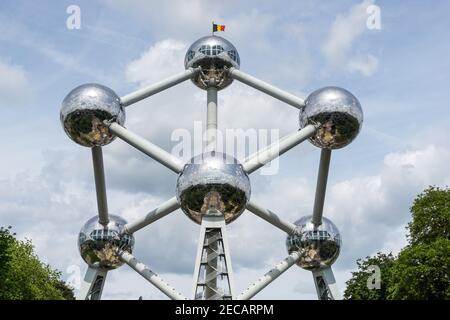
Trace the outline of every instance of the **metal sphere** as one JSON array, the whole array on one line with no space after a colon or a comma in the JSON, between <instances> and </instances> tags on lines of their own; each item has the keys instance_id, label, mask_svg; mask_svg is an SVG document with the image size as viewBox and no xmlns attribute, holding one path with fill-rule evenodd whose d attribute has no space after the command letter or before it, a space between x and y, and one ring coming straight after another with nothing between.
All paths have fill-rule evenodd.
<instances>
[{"instance_id":1,"label":"metal sphere","mask_svg":"<svg viewBox=\"0 0 450 320\"><path fill-rule=\"evenodd\" d=\"M121 125L125 123L125 113L123 108L120 103L120 99L113 90L98 84L84 84L74 89L67 95L63 101L60 113L60 120L67 135L75 142L86 147L103 146L108 144L115 138L103 123L103 120L114 121Z\"/></svg>"},{"instance_id":2,"label":"metal sphere","mask_svg":"<svg viewBox=\"0 0 450 320\"><path fill-rule=\"evenodd\" d=\"M297 227L293 234L288 236L286 242L287 249L289 253L296 251L300 251L301 257L297 263L297 265L307 270L318 270L332 265L339 256L341 245L341 237L338 229L330 220L324 217L322 219L322 224L316 229L311 221L312 215L303 217L294 223Z\"/></svg>"},{"instance_id":3,"label":"metal sphere","mask_svg":"<svg viewBox=\"0 0 450 320\"><path fill-rule=\"evenodd\" d=\"M363 120L363 114L361 106L356 97L346 90L338 87L325 87L310 94L306 100L304 110L300 112L300 127L303 128L307 125L320 123L322 125L310 139L311 143L320 148L337 149L344 147L353 141L359 133Z\"/></svg>"},{"instance_id":4,"label":"metal sphere","mask_svg":"<svg viewBox=\"0 0 450 320\"><path fill-rule=\"evenodd\" d=\"M105 227L98 222L98 217L96 216L88 220L79 233L78 242L79 252L84 261L91 267L109 270L120 267L123 263L118 257L117 250L120 249L131 253L134 245L134 238L132 234L122 233L126 222L124 219L115 215L109 215L109 224Z\"/></svg>"},{"instance_id":5,"label":"metal sphere","mask_svg":"<svg viewBox=\"0 0 450 320\"><path fill-rule=\"evenodd\" d=\"M218 152L211 152L202 154L191 159L185 166L177 181L177 198L184 213L195 222L200 224L204 215L209 214L223 214L226 223L233 221L243 212L250 197L250 181L241 164L234 158Z\"/></svg>"},{"instance_id":6,"label":"metal sphere","mask_svg":"<svg viewBox=\"0 0 450 320\"><path fill-rule=\"evenodd\" d=\"M185 57L185 69L192 68L201 67L201 71L192 79L193 83L202 89L205 89L209 86L214 86L220 89L227 87L233 80L225 69L232 67L239 69L240 65L240 60L239 55L235 47L227 40L221 37L212 35L214 36L209 36L203 37L193 43L188 50ZM214 79L213 84L210 80Z\"/></svg>"}]
</instances>

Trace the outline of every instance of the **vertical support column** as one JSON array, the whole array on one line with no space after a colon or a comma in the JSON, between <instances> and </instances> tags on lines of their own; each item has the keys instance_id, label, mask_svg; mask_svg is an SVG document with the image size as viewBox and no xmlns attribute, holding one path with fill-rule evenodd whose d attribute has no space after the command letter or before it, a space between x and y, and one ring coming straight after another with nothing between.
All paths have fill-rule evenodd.
<instances>
[{"instance_id":1,"label":"vertical support column","mask_svg":"<svg viewBox=\"0 0 450 320\"><path fill-rule=\"evenodd\" d=\"M216 151L217 147L218 112L218 90L215 84L215 79L210 77L207 89L207 113L206 134L207 138L206 151ZM208 263L205 265L206 269L206 274L214 274L214 273L218 266L218 262L216 252L218 251L217 242L211 242L208 246L205 253ZM208 286L205 286L205 299L210 299L216 294L211 288L217 288L217 278L211 278ZM215 236L216 231L211 229L208 234L211 239Z\"/></svg>"},{"instance_id":2,"label":"vertical support column","mask_svg":"<svg viewBox=\"0 0 450 320\"><path fill-rule=\"evenodd\" d=\"M322 149L320 159L319 169L316 188L315 198L313 210L312 222L316 228L322 224L322 219L324 203L325 198L328 175L330 163L331 153L331 149Z\"/></svg>"},{"instance_id":3,"label":"vertical support column","mask_svg":"<svg viewBox=\"0 0 450 320\"><path fill-rule=\"evenodd\" d=\"M331 267L326 268L312 272L315 285L319 300L340 300L341 296L337 287L335 279Z\"/></svg>"},{"instance_id":4,"label":"vertical support column","mask_svg":"<svg viewBox=\"0 0 450 320\"><path fill-rule=\"evenodd\" d=\"M103 162L103 156L101 147L96 146L92 148L92 155L94 174L95 183L97 200L98 211L99 223L105 226L109 223L108 209L106 191L105 178Z\"/></svg>"},{"instance_id":5,"label":"vertical support column","mask_svg":"<svg viewBox=\"0 0 450 320\"><path fill-rule=\"evenodd\" d=\"M233 283L231 261L226 231L226 226L222 213L215 211L210 211L203 217L201 227L194 273L192 296L193 300L231 300L233 295Z\"/></svg>"},{"instance_id":6,"label":"vertical support column","mask_svg":"<svg viewBox=\"0 0 450 320\"><path fill-rule=\"evenodd\" d=\"M215 151L217 147L217 139L218 117L218 108L217 104L218 98L218 90L215 84L215 79L213 78L209 80L209 85L207 89L206 88L207 94L207 121L206 128L207 142L206 147L207 145L206 151Z\"/></svg>"},{"instance_id":7,"label":"vertical support column","mask_svg":"<svg viewBox=\"0 0 450 320\"><path fill-rule=\"evenodd\" d=\"M82 282L78 297L76 298L79 300L100 300L102 293L107 273L106 270L88 267L84 278Z\"/></svg>"}]
</instances>

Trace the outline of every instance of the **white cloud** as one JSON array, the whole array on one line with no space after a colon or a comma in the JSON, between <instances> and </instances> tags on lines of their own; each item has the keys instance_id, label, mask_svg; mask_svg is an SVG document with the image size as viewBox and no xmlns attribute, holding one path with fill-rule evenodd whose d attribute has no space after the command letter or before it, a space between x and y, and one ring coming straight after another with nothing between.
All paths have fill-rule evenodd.
<instances>
[{"instance_id":1,"label":"white cloud","mask_svg":"<svg viewBox=\"0 0 450 320\"><path fill-rule=\"evenodd\" d=\"M383 249L397 251L405 242L406 231L403 229L403 237L400 236L402 227L411 219L409 208L415 196L429 185L448 185L450 181L450 173L447 164L450 159L450 151L448 147L431 145L420 149L408 151L391 153L385 156L383 166L379 174L373 176L357 177L342 181L330 186L325 207L326 214L336 223L343 234L345 248L344 253L344 262L347 267L355 258L371 254Z\"/></svg>"},{"instance_id":2,"label":"white cloud","mask_svg":"<svg viewBox=\"0 0 450 320\"><path fill-rule=\"evenodd\" d=\"M7 63L1 60L0 61L0 96L1 106L8 107L20 105L26 102L29 95L30 85L27 74L23 66Z\"/></svg>"},{"instance_id":3,"label":"white cloud","mask_svg":"<svg viewBox=\"0 0 450 320\"><path fill-rule=\"evenodd\" d=\"M358 72L365 76L369 76L373 75L376 71L378 67L379 62L378 58L368 53L367 57L363 58L355 58L349 61L348 66L349 71L352 72Z\"/></svg>"},{"instance_id":4,"label":"white cloud","mask_svg":"<svg viewBox=\"0 0 450 320\"><path fill-rule=\"evenodd\" d=\"M178 36L198 34L202 30L210 31L211 21L219 21L225 10L229 8L228 3L217 1L203 1L199 0L189 1L178 0L170 1L161 1L133 0L125 2L118 0L104 0L103 2L107 5L126 14L145 22L145 23L152 31L157 30L158 34L164 36L169 34ZM148 21L152 22L150 25Z\"/></svg>"},{"instance_id":5,"label":"white cloud","mask_svg":"<svg viewBox=\"0 0 450 320\"><path fill-rule=\"evenodd\" d=\"M184 55L187 49L187 44L181 41L172 39L167 39L156 43L141 55L138 59L131 62L126 69L126 77L128 81L138 83L140 87L160 81L164 78L180 72L184 69Z\"/></svg>"},{"instance_id":6,"label":"white cloud","mask_svg":"<svg viewBox=\"0 0 450 320\"><path fill-rule=\"evenodd\" d=\"M43 168L37 172L21 172L10 178L0 180L0 200L2 204L0 208L1 226L11 225L20 238L29 238L33 240L37 252L40 257L62 271L69 265L79 263L76 241L78 232L83 222L95 214L94 195L79 178L75 179L77 172L74 166L69 172L63 168L70 158L66 156L59 167L55 166L53 171L48 171ZM54 154L48 157L47 164L58 164L58 160L62 160L61 154ZM83 162L79 161L82 167Z\"/></svg>"},{"instance_id":7,"label":"white cloud","mask_svg":"<svg viewBox=\"0 0 450 320\"><path fill-rule=\"evenodd\" d=\"M73 48L71 48L66 52L59 49L52 41L41 35L34 29L28 27L25 23L1 15L0 24L0 28L2 31L0 34L0 41L6 41L24 47L25 50L30 50L34 53L36 53L60 67L59 72L52 74L46 74L41 80L35 88L48 86L59 80L66 71L69 71L83 75L103 83L110 83L112 80L110 76L108 77L99 70L95 70L91 67L81 63L82 59L86 56L88 47L78 48L75 55Z\"/></svg>"},{"instance_id":8,"label":"white cloud","mask_svg":"<svg viewBox=\"0 0 450 320\"><path fill-rule=\"evenodd\" d=\"M343 65L351 72L359 72L365 76L369 76L375 73L378 66L378 59L369 53L365 59L354 55L353 48L357 39L362 36L367 29L366 23L368 16L366 11L368 6L373 4L374 0L364 0L364 1L351 7L349 11L345 14L339 14L336 18L331 27L327 38L322 47L323 52L330 65L335 68L342 68Z\"/></svg>"},{"instance_id":9,"label":"white cloud","mask_svg":"<svg viewBox=\"0 0 450 320\"><path fill-rule=\"evenodd\" d=\"M422 140L411 137L395 137L397 150L414 141L414 150L390 152L381 163L370 162L378 171L334 182L331 170L324 214L331 218L342 232L345 246L333 269L342 291L356 259L379 251L398 250L405 245L405 223L410 220L408 209L414 196L429 184L450 185L448 131L432 128ZM76 236L82 224L96 212L95 196L89 150L72 146L71 153L45 151L43 160L30 156L34 172L21 172L18 163L3 165L11 174L0 180L0 215L2 224L12 224L21 237L27 236L33 239L39 256L64 271L71 263L85 267L76 249ZM222 21L227 24L227 33L240 50L244 68L254 74L279 80L299 91L302 83L300 74L313 74L314 57L308 58L322 31L322 18L313 15L297 16L317 19L313 25L289 19L280 22L286 11L271 12L266 9L250 10L241 8ZM148 85L183 70L183 60L188 43L208 31L212 17L218 19L235 10L233 2L159 2L139 0L128 2L109 0L129 19L131 13L145 21L142 25L156 31L153 44L125 68L126 79L137 87ZM177 176L118 139L104 149L104 154L110 211L131 221L144 215L174 194ZM136 233L135 255L166 280L185 294L189 296L199 227L188 219L181 210ZM206 93L188 82L127 108L127 127L168 150L175 144L170 141L170 133L177 128L192 129L194 120L205 120ZM311 212L314 193L316 167L310 167L312 160L304 159L314 150L307 144L282 157L283 172L273 177L252 176L252 199L275 212L286 220L293 221ZM228 228L237 293L286 256L285 235L262 220L247 212ZM219 128L280 128L285 132L297 130L298 111L236 82L219 94ZM378 57L354 49L365 32L366 6L374 1L364 1L337 17L323 47L323 52L331 64L342 65L343 70L370 76L378 69ZM164 296L125 265L109 274L104 294L104 298L164 298ZM315 298L315 288L310 273L294 266L256 298ZM44 41L42 46L34 40L41 37L20 36L21 32L8 32L0 36L3 40L20 39L22 47L35 49L40 57L49 58L66 69L92 76L98 72L78 64L85 50L75 57L67 56ZM28 85L27 74L22 67L5 64L16 75L12 83ZM34 142L29 131L25 134L17 128L16 142L21 139ZM1 77L0 82L10 86L9 77ZM351 159L353 150L341 150ZM23 35L36 34L24 29Z\"/></svg>"},{"instance_id":10,"label":"white cloud","mask_svg":"<svg viewBox=\"0 0 450 320\"><path fill-rule=\"evenodd\" d=\"M351 48L354 42L366 29L366 21L367 17L366 8L374 2L370 0L364 0L362 3L352 6L347 14L339 14L332 25L327 39L322 48L325 55L331 62L338 62L343 59Z\"/></svg>"},{"instance_id":11,"label":"white cloud","mask_svg":"<svg viewBox=\"0 0 450 320\"><path fill-rule=\"evenodd\" d=\"M233 41L236 42L237 48L241 46L249 47L256 52L262 52L271 50L267 35L269 31L273 26L275 20L275 16L265 13L263 13L256 9L253 9L248 12L242 12L230 19L227 19L227 28L229 28Z\"/></svg>"}]
</instances>

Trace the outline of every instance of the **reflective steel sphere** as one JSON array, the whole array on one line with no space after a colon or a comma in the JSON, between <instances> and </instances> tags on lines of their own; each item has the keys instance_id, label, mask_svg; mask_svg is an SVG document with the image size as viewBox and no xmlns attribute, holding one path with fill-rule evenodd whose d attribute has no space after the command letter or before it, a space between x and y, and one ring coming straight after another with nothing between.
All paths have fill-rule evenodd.
<instances>
[{"instance_id":1,"label":"reflective steel sphere","mask_svg":"<svg viewBox=\"0 0 450 320\"><path fill-rule=\"evenodd\" d=\"M103 123L104 120L116 121L118 124L123 125L125 121L125 113L123 108L120 103L120 99L114 91L104 86L96 84L84 84L71 91L65 98L62 104L60 115L61 122L66 133L72 140L81 145L89 147L100 146L104 146L112 141L114 137Z\"/></svg>"},{"instance_id":2,"label":"reflective steel sphere","mask_svg":"<svg viewBox=\"0 0 450 320\"><path fill-rule=\"evenodd\" d=\"M177 181L177 197L182 209L187 216L195 222L201 223L203 215L208 214L213 214L219 212L224 215L225 222L228 223L234 220L243 212L250 197L250 181L241 164L234 158L221 153L212 152L199 155L190 160L185 166Z\"/></svg>"},{"instance_id":3,"label":"reflective steel sphere","mask_svg":"<svg viewBox=\"0 0 450 320\"><path fill-rule=\"evenodd\" d=\"M316 270L327 267L332 265L339 256L341 244L341 237L338 229L330 220L324 217L322 219L322 224L316 229L311 221L312 216L303 217L295 222L296 228L295 232L287 237L286 244L288 252L291 253L298 250L301 254L301 257L297 263L297 265L307 270Z\"/></svg>"},{"instance_id":4,"label":"reflective steel sphere","mask_svg":"<svg viewBox=\"0 0 450 320\"><path fill-rule=\"evenodd\" d=\"M123 228L126 223L124 219L114 215L109 215L109 224L105 227L98 222L98 217L96 216L88 220L79 233L78 244L80 253L84 261L90 266L96 268L101 268L109 270L117 268L123 264L117 256L117 250L120 249L131 253L134 245L134 236L124 233L122 234Z\"/></svg>"},{"instance_id":5,"label":"reflective steel sphere","mask_svg":"<svg viewBox=\"0 0 450 320\"><path fill-rule=\"evenodd\" d=\"M309 124L319 123L322 125L310 139L313 145L321 148L336 149L342 148L352 142L358 134L362 125L363 119L363 114L361 106L356 97L346 90L338 87L325 87L310 94L306 100L304 110L300 112L300 127L303 128Z\"/></svg>"},{"instance_id":6,"label":"reflective steel sphere","mask_svg":"<svg viewBox=\"0 0 450 320\"><path fill-rule=\"evenodd\" d=\"M202 37L191 45L186 54L185 59L185 69L192 67L192 68L201 67L201 71L192 80L198 87L205 89L211 84L219 89L222 89L229 85L233 80L225 69L232 67L239 69L240 65L240 60L239 55L235 47L227 40L221 37L212 35L214 36L210 36ZM209 82L214 78L214 83Z\"/></svg>"}]
</instances>

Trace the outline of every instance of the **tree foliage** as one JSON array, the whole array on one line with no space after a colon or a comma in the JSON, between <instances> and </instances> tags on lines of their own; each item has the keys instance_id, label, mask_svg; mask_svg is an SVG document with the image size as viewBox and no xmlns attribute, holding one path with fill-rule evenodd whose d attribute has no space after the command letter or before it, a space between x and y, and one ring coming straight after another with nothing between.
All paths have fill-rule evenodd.
<instances>
[{"instance_id":1,"label":"tree foliage","mask_svg":"<svg viewBox=\"0 0 450 320\"><path fill-rule=\"evenodd\" d=\"M352 278L346 282L347 287L344 296L345 299L360 300L383 300L387 299L388 289L390 286L391 272L392 266L394 263L394 256L390 254L379 253L375 256L357 260L358 271L352 273ZM373 271L372 266L378 266L380 269L380 289L374 290L369 288L367 283L372 281L369 277L373 276Z\"/></svg>"},{"instance_id":2,"label":"tree foliage","mask_svg":"<svg viewBox=\"0 0 450 320\"><path fill-rule=\"evenodd\" d=\"M47 264L43 264L38 258L34 252L34 248L30 240L20 241L15 238L15 234L10 233L11 226L7 228L0 228L0 300L18 299L31 300L39 299L44 300L73 299L73 291L60 279L61 273L53 269Z\"/></svg>"},{"instance_id":3,"label":"tree foliage","mask_svg":"<svg viewBox=\"0 0 450 320\"><path fill-rule=\"evenodd\" d=\"M431 186L418 195L411 206L412 221L407 225L409 245L402 249L397 257L380 253L373 257L367 257L363 260L357 260L358 271L352 273L352 277L347 283L347 287L344 295L345 299L365 299L369 300L390 299L402 300L407 299L423 300L436 299L450 299L450 188L442 189L438 187ZM367 280L370 275L367 268L371 265L379 265L381 272L381 289L368 289Z\"/></svg>"},{"instance_id":4,"label":"tree foliage","mask_svg":"<svg viewBox=\"0 0 450 320\"><path fill-rule=\"evenodd\" d=\"M427 189L415 199L411 208L412 220L408 225L409 239L410 244L429 244L440 238L449 239L450 241L450 188L444 189L432 186Z\"/></svg>"},{"instance_id":5,"label":"tree foliage","mask_svg":"<svg viewBox=\"0 0 450 320\"><path fill-rule=\"evenodd\" d=\"M428 244L421 243L409 246L403 249L396 260L391 270L391 275L389 293L389 299L415 300L444 299L450 299L450 240L441 238Z\"/></svg>"}]
</instances>

